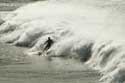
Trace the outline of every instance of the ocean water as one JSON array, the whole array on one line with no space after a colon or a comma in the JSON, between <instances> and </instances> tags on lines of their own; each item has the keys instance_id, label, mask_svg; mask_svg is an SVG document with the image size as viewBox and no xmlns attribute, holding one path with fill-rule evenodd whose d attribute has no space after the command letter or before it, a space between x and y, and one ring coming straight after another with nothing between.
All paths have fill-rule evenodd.
<instances>
[{"instance_id":1,"label":"ocean water","mask_svg":"<svg viewBox=\"0 0 125 83\"><path fill-rule=\"evenodd\" d=\"M0 82L3 83L35 83L56 83L54 82L63 83L84 83L82 82L89 83L96 83L100 82L97 80L100 78L100 74L96 71L93 70L81 63L71 59L64 60L66 59L61 59L57 58L51 61L49 61L43 56L36 56L30 57L26 55L22 54L24 53L22 52L28 48L16 47L11 45L7 45L2 43L0 43L0 78Z\"/></svg>"},{"instance_id":2,"label":"ocean water","mask_svg":"<svg viewBox=\"0 0 125 83\"><path fill-rule=\"evenodd\" d=\"M124 15L124 8L125 10L124 1L122 0L92 0L94 1L86 0L50 0L46 1L40 1L35 3L31 3L19 8L16 10L12 12L5 17L2 18L3 22L0 27L0 41L2 42L9 43L16 46L27 47L28 49L29 50L24 50L24 54L31 58L30 62L31 61L35 62L35 63L39 62L44 58L40 58L36 57L41 50L41 53L44 47L44 42L48 39L46 38L51 37L53 39L54 43L50 49L48 50L46 54L42 54L45 58L46 59L41 61L44 61L49 60L63 66L65 69L69 69L73 67L70 67L72 65L74 65L78 62L84 64L84 65L80 66L80 64L78 68L76 66L74 67L73 68L79 69L82 70L85 65L93 69L97 70L101 75L101 77L99 81L105 83L124 83L125 79L125 68L124 64L125 64L124 58L125 60L124 48L125 50L124 39L125 32L124 27L125 25L124 20L125 16ZM62 65L66 63L71 63L69 68L66 68ZM58 66L59 70L63 68L59 66Z\"/></svg>"}]
</instances>

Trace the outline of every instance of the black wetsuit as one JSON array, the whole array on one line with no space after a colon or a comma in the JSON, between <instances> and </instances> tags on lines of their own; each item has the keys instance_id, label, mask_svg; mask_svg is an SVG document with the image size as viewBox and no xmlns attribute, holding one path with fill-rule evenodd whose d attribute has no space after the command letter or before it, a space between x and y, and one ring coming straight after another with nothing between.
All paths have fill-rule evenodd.
<instances>
[{"instance_id":1,"label":"black wetsuit","mask_svg":"<svg viewBox=\"0 0 125 83\"><path fill-rule=\"evenodd\" d=\"M52 46L53 42L53 41L49 36L48 39L45 43L46 45L44 49L45 50L47 50Z\"/></svg>"}]
</instances>

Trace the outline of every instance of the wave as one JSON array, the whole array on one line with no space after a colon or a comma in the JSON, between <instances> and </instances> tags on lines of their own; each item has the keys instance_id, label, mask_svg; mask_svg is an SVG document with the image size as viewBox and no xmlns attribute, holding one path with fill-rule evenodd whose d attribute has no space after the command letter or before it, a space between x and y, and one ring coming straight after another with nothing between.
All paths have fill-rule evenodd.
<instances>
[{"instance_id":1,"label":"wave","mask_svg":"<svg viewBox=\"0 0 125 83\"><path fill-rule=\"evenodd\" d=\"M25 52L27 53L25 54L30 55L39 54L39 51L43 50L44 46L44 42L46 41L48 37L51 37L54 41L54 45L48 50L47 55L47 56L51 58L55 57L66 58L72 58L80 61L83 62L92 68L95 69L99 70L102 75L102 77L99 81L106 83L123 83L125 80L125 75L124 48L124 19L122 18L125 18L123 12L119 12L125 8L120 6L120 9L117 9L117 6L114 6L111 2L117 5L117 2L121 5L122 0L121 1L103 1L93 0L97 2L92 2L84 0L71 0L68 2L64 0L58 0L60 1L53 0L49 0L51 1L42 1L34 3L31 3L20 8L12 12L2 19L2 22L0 28L0 41L2 42L11 43L12 45L29 47L29 50ZM98 1L100 4L99 6L94 6L96 5ZM109 7L104 8L106 7L103 6L108 5ZM89 4L88 6L85 4ZM116 9L112 9L112 8L116 8Z\"/></svg>"},{"instance_id":2,"label":"wave","mask_svg":"<svg viewBox=\"0 0 125 83\"><path fill-rule=\"evenodd\" d=\"M124 76L125 76L124 71L125 73L124 60L124 48L125 50L124 45L124 41L101 41L103 42L99 42L94 45L92 49L92 56L89 61L86 62L86 64L87 64L91 67L97 70L99 70L102 75L102 78L99 80L102 81L105 83L123 83L125 81Z\"/></svg>"}]
</instances>

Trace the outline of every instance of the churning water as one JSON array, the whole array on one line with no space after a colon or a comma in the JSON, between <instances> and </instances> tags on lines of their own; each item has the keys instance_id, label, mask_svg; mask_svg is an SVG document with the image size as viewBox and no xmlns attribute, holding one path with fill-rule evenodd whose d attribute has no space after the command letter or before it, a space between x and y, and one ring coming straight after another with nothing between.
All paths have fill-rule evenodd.
<instances>
[{"instance_id":1,"label":"churning water","mask_svg":"<svg viewBox=\"0 0 125 83\"><path fill-rule=\"evenodd\" d=\"M38 58L34 58L35 54L44 48L44 42L48 39L46 38L51 37L54 41L54 45L49 49L47 53L48 53L47 57L52 60L57 61L58 64L61 60L61 62L64 63L62 60L54 58L55 57L66 59L70 59L73 60L72 64L74 64L74 60L80 61L91 67L93 69L99 70L102 75L100 81L106 83L123 83L125 80L125 51L124 53L125 47L125 41L124 35L125 37L125 31L124 27L125 25L124 21L125 17L124 12L125 7L124 5L125 1L121 0L92 0L94 1L88 0L54 0L50 0L48 1L43 1L29 4L18 9L12 12L4 18L3 19L4 23L0 25L0 41L3 42L10 43L17 46L21 46L30 47L30 49L26 51L25 50L25 54L31 56L39 62Z\"/></svg>"}]
</instances>

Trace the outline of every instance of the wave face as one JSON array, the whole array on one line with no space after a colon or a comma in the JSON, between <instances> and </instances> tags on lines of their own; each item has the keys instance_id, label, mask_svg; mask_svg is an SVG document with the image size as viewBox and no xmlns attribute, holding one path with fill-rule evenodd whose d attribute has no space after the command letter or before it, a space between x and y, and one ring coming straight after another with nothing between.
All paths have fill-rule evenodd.
<instances>
[{"instance_id":1,"label":"wave face","mask_svg":"<svg viewBox=\"0 0 125 83\"><path fill-rule=\"evenodd\" d=\"M23 46L31 48L25 53L28 55L32 55L36 54L44 48L44 42L48 39L46 38L51 37L54 41L54 45L49 49L47 53L49 57L58 57L73 58L77 60L79 60L83 62L94 69L96 69L100 71L102 75L102 77L99 81L106 83L123 83L125 80L125 52L124 54L125 46L125 42L124 40L125 32L124 28L125 24L124 17L125 19L124 12L124 1L122 0L92 0L94 1L86 0L52 0L48 1L43 1L29 4L17 9L9 14L4 18L2 20L4 23L1 24L0 29L0 41L3 42L10 43L17 46Z\"/></svg>"}]
</instances>

